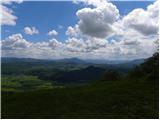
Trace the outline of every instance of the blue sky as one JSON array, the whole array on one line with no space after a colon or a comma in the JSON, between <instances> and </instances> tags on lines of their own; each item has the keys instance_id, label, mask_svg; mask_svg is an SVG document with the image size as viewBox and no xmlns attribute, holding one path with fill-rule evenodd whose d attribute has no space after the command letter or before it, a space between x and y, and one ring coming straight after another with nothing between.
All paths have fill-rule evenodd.
<instances>
[{"instance_id":1,"label":"blue sky","mask_svg":"<svg viewBox=\"0 0 160 120\"><path fill-rule=\"evenodd\" d=\"M114 60L119 59L124 60L133 59L146 58L152 55L155 51L155 42L158 38L158 33L159 25L158 23L159 15L158 1L115 1L109 2L106 0L86 0L76 3L71 2L73 1L36 1L24 1L18 0L14 1L3 1L2 6L2 19L1 23L2 27L2 42L1 40L2 48L2 56L7 57L24 57L46 59L57 59L75 57L83 59L101 59Z\"/></svg>"},{"instance_id":2,"label":"blue sky","mask_svg":"<svg viewBox=\"0 0 160 120\"><path fill-rule=\"evenodd\" d=\"M50 1L51 2L44 2L26 1L21 4L16 4L8 5L8 7L13 9L14 13L18 18L16 24L16 26L2 26L2 39L3 39L12 34L21 33L23 34L24 38L33 42L42 41L43 41L47 40L51 38L51 36L47 36L47 34L50 30L54 29L59 33L57 37L56 35L55 38L61 41L63 41L67 39L67 38L65 34L66 31L68 26L74 26L78 21L78 17L77 19L76 12L80 9L84 7L84 5L82 4L74 4L73 2L69 1L54 2ZM131 11L136 8L141 8L146 9L146 7L150 4L154 2L152 1L138 1L140 2L134 1L127 2L122 1L118 2L119 1L114 1L113 4L116 5L119 10L121 16L122 15L123 16L127 14ZM23 29L23 28L27 26L34 26L38 29L40 34L36 35L32 35L32 36L24 34ZM63 28L59 28L59 26L63 26Z\"/></svg>"},{"instance_id":3,"label":"blue sky","mask_svg":"<svg viewBox=\"0 0 160 120\"><path fill-rule=\"evenodd\" d=\"M28 35L24 35L25 37L34 41L46 40L48 39L47 32L53 29L55 29L58 33L59 31L59 36L57 36L58 39L63 40L65 39L65 32L67 27L71 25L73 25L77 22L77 18L75 14L77 10L81 8L81 5L72 4L72 2L44 2L26 1L21 4L17 5L14 9L15 14L18 18L16 26L12 27L13 26L2 26L2 39L12 33L17 33L22 32L23 28L27 26L35 26L38 30L39 28L40 34L38 35L30 36ZM58 26L62 26L64 27L60 29ZM11 31L7 33L6 33L5 30Z\"/></svg>"}]
</instances>

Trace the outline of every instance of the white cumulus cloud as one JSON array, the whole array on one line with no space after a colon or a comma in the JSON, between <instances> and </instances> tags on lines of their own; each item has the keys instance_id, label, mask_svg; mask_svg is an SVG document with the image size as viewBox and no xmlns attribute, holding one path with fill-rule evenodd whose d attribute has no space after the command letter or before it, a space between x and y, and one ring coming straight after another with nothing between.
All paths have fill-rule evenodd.
<instances>
[{"instance_id":1,"label":"white cumulus cloud","mask_svg":"<svg viewBox=\"0 0 160 120\"><path fill-rule=\"evenodd\" d=\"M24 29L24 33L29 35L38 34L39 32L37 28L33 27L25 27Z\"/></svg>"},{"instance_id":2,"label":"white cumulus cloud","mask_svg":"<svg viewBox=\"0 0 160 120\"><path fill-rule=\"evenodd\" d=\"M13 10L7 7L6 5L11 5L14 1L14 3L18 3L19 4L23 2L22 0L2 0L0 4L0 15L1 13L0 18L0 24L3 25L8 25L12 26L16 25L16 20L18 19L14 14Z\"/></svg>"},{"instance_id":3,"label":"white cumulus cloud","mask_svg":"<svg viewBox=\"0 0 160 120\"><path fill-rule=\"evenodd\" d=\"M9 48L9 50L16 49L24 49L29 47L32 43L29 42L24 39L20 33L16 34L14 34L10 36L4 40L2 40L2 49L8 50Z\"/></svg>"},{"instance_id":4,"label":"white cumulus cloud","mask_svg":"<svg viewBox=\"0 0 160 120\"><path fill-rule=\"evenodd\" d=\"M119 18L119 11L116 7L116 6L111 3L107 2L103 0L103 5L101 5L101 2L94 1L92 0L87 0L89 1L84 1L85 3L94 5L96 7L92 8L89 8L89 7L78 10L76 14L79 19L79 22L77 24L78 27L81 32L85 35L86 35L99 38L104 38L111 34L113 32L112 30L112 26L115 21ZM70 31L73 33L72 31L75 31L70 28Z\"/></svg>"},{"instance_id":5,"label":"white cumulus cloud","mask_svg":"<svg viewBox=\"0 0 160 120\"><path fill-rule=\"evenodd\" d=\"M54 36L58 35L58 32L54 30L52 30L48 32L49 37L50 36Z\"/></svg>"},{"instance_id":6,"label":"white cumulus cloud","mask_svg":"<svg viewBox=\"0 0 160 120\"><path fill-rule=\"evenodd\" d=\"M124 17L122 21L124 25L124 27L131 28L143 34L144 35L149 35L158 34L158 30L159 26L158 21L159 16L158 9L158 1L154 2L151 6L150 4L147 8L147 10L142 9L142 8L135 9L128 14L128 15Z\"/></svg>"},{"instance_id":7,"label":"white cumulus cloud","mask_svg":"<svg viewBox=\"0 0 160 120\"><path fill-rule=\"evenodd\" d=\"M76 37L80 36L81 32L80 33L79 26L77 25L73 26L75 27L70 26L68 27L66 33L65 34L72 37Z\"/></svg>"}]
</instances>

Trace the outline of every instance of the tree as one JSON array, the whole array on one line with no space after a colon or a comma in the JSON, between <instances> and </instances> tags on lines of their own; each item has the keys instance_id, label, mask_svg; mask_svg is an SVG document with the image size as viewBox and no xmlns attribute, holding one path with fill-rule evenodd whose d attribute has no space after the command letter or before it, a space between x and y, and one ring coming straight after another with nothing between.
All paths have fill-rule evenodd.
<instances>
[{"instance_id":1,"label":"tree","mask_svg":"<svg viewBox=\"0 0 160 120\"><path fill-rule=\"evenodd\" d=\"M119 80L120 79L120 75L117 71L111 70L110 70L106 72L104 76L104 80Z\"/></svg>"}]
</instances>

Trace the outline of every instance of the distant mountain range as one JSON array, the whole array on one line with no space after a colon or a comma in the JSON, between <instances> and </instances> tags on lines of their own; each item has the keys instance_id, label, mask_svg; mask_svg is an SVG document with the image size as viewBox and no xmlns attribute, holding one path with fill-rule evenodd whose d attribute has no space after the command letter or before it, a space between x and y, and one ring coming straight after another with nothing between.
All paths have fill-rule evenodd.
<instances>
[{"instance_id":1,"label":"distant mountain range","mask_svg":"<svg viewBox=\"0 0 160 120\"><path fill-rule=\"evenodd\" d=\"M2 58L1 60L2 66L1 64L2 70L1 74L4 75L23 75L21 74L36 76L43 80L54 80L54 82L59 83L85 83L99 79L103 76L105 72L110 70L117 71L117 72L125 74L136 66L144 62L144 59L140 59L131 61L117 61L97 60L83 60L76 58L63 59L55 60L44 60L40 59L24 58Z\"/></svg>"},{"instance_id":2,"label":"distant mountain range","mask_svg":"<svg viewBox=\"0 0 160 120\"><path fill-rule=\"evenodd\" d=\"M84 60L77 58L69 58L54 60L39 59L29 58L22 58L6 57L2 57L1 60L3 62L23 62L21 61L26 62L53 62L64 63L68 64L66 63L70 64L69 63L73 64L77 63L75 64L90 64L88 63L95 64L124 64L137 65L142 63L146 60L145 59L141 59L129 60L99 60L93 59L95 60L90 59Z\"/></svg>"}]
</instances>

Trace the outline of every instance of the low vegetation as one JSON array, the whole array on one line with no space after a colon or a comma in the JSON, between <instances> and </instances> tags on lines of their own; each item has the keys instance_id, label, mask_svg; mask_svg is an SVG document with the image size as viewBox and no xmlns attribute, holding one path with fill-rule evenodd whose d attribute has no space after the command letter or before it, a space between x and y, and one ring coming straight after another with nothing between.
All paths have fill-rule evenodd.
<instances>
[{"instance_id":1,"label":"low vegetation","mask_svg":"<svg viewBox=\"0 0 160 120\"><path fill-rule=\"evenodd\" d=\"M152 57L148 59L143 63L125 74L123 74L117 71L96 67L91 67L81 68L74 70L67 70L66 72L59 69L53 72L53 68L47 70L52 71L52 72L48 73L49 77L39 76L44 74L43 72L38 75L32 72L24 71L20 75L16 73L10 74L6 74L6 73L2 75L2 118L93 118L106 118L111 119L116 118L123 119L130 118L149 119L159 118L159 73L158 67L159 65L159 53L155 53ZM83 80L85 78L92 79L81 82L81 78L75 82L68 80L70 77L67 79L70 84L67 84L63 81L59 83L51 78L55 78L54 75L62 77L70 75L75 79L78 74L83 75L89 75L86 77L82 77ZM95 75L100 71L101 74ZM90 75L94 75L93 79Z\"/></svg>"}]
</instances>

